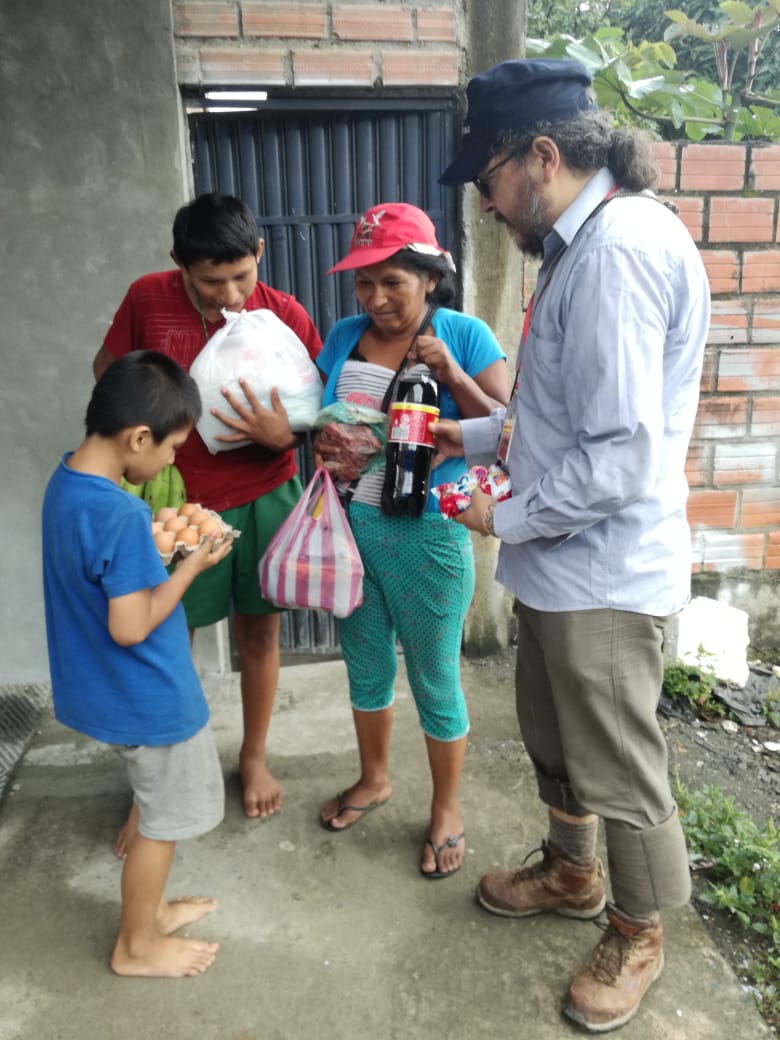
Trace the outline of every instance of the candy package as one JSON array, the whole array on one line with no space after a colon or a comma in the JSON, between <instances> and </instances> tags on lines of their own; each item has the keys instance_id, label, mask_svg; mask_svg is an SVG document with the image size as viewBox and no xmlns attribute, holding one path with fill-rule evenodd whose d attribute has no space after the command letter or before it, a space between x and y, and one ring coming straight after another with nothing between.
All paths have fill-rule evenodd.
<instances>
[{"instance_id":1,"label":"candy package","mask_svg":"<svg viewBox=\"0 0 780 1040\"><path fill-rule=\"evenodd\" d=\"M440 511L450 519L470 507L472 491L476 488L499 501L508 498L511 493L511 484L508 474L499 464L495 463L488 467L473 466L456 481L442 484L432 488L432 493L439 501Z\"/></svg>"}]
</instances>

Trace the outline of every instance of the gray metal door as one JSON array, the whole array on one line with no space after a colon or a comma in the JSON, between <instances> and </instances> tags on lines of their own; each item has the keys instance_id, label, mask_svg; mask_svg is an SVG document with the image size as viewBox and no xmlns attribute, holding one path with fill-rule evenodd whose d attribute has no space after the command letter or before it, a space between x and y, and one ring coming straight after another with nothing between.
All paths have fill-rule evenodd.
<instances>
[{"instance_id":1,"label":"gray metal door","mask_svg":"<svg viewBox=\"0 0 780 1040\"><path fill-rule=\"evenodd\" d=\"M259 269L260 278L277 289L294 294L311 315L323 339L336 320L358 311L349 273L326 277L325 272L347 251L354 224L364 210L380 202L405 201L424 209L435 223L439 239L458 259L456 193L439 186L437 178L454 152L455 102L442 99L351 100L310 98L305 100L275 99L248 113L195 113L189 117L196 194L217 191L240 196L253 210L266 245ZM289 652L326 652L339 646L337 624L331 616L319 612L293 611L282 616L282 647ZM307 481L313 472L308 444L297 453L302 480Z\"/></svg>"}]
</instances>

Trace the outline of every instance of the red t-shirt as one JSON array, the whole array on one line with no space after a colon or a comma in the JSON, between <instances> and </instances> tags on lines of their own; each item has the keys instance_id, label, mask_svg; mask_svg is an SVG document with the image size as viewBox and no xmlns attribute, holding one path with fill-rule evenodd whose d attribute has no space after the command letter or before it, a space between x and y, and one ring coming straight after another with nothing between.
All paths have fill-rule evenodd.
<instances>
[{"instance_id":1,"label":"red t-shirt","mask_svg":"<svg viewBox=\"0 0 780 1040\"><path fill-rule=\"evenodd\" d=\"M200 314L187 297L180 271L172 271L148 274L133 282L118 309L104 340L104 348L116 359L136 349L156 350L172 358L187 371L210 337L226 323L224 317L213 323L206 320L207 337ZM275 452L255 444L211 455L194 429L186 442L178 451L176 461L184 479L188 499L218 511L237 507L252 501L289 480L296 472L294 451ZM246 310L269 309L293 330L306 347L312 360L316 359L322 344L314 324L303 307L293 296L277 291L259 281L244 306Z\"/></svg>"}]
</instances>

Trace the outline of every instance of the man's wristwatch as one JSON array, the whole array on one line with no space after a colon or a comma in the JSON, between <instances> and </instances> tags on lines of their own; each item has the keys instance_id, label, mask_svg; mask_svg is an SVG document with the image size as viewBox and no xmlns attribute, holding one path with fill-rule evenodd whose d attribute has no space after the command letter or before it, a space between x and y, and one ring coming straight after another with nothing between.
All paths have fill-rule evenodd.
<instances>
[{"instance_id":1,"label":"man's wristwatch","mask_svg":"<svg viewBox=\"0 0 780 1040\"><path fill-rule=\"evenodd\" d=\"M486 535L495 536L493 521L493 517L495 505L492 503L487 506L483 519L484 532Z\"/></svg>"}]
</instances>

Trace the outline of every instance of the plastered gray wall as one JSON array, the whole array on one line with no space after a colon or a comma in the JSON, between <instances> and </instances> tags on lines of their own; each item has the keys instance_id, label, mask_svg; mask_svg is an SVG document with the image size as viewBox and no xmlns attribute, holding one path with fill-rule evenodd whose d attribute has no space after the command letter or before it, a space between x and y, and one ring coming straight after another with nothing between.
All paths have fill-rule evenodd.
<instances>
[{"instance_id":1,"label":"plastered gray wall","mask_svg":"<svg viewBox=\"0 0 780 1040\"><path fill-rule=\"evenodd\" d=\"M46 482L63 451L75 447L83 435L83 417L92 384L91 361L129 281L146 271L167 268L172 214L185 197L187 180L183 151L183 122L174 71L169 0L135 0L131 3L91 0L65 4L60 0L2 0L0 11L0 297L2 301L0 405L0 476L3 541L0 559L0 683L39 681L47 678L40 568L40 505Z\"/></svg>"}]
</instances>

